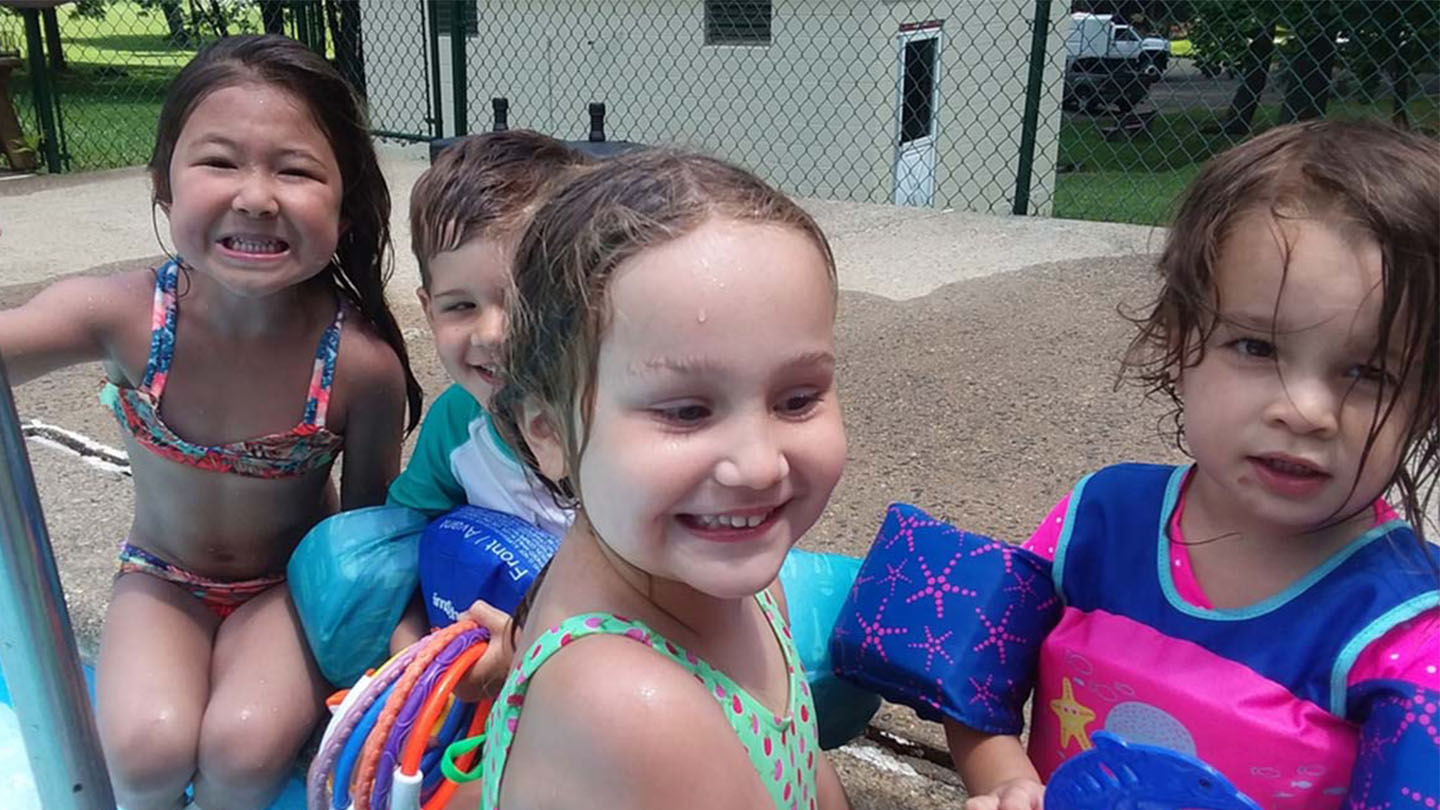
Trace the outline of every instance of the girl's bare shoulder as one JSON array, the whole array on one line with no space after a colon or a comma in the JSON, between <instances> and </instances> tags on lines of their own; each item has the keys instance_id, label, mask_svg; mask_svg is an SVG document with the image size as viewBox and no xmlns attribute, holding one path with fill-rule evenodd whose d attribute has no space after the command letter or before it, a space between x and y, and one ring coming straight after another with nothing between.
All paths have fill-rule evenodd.
<instances>
[{"instance_id":1,"label":"girl's bare shoulder","mask_svg":"<svg viewBox=\"0 0 1440 810\"><path fill-rule=\"evenodd\" d=\"M333 390L330 408L330 423L339 432L348 432L356 406L362 406L374 420L384 423L402 419L406 405L406 377L399 356L396 351L359 312L352 308L347 311L343 324L335 365Z\"/></svg>"},{"instance_id":2,"label":"girl's bare shoulder","mask_svg":"<svg viewBox=\"0 0 1440 810\"><path fill-rule=\"evenodd\" d=\"M644 807L695 806L695 795L711 797L716 808L749 808L765 798L763 792L751 795L759 780L743 778L754 771L717 703L697 677L653 649L627 636L585 636L555 653L532 678L522 717L523 731L517 735L516 752L543 753L551 773L564 772L586 789L586 798L599 801L590 806L638 806L639 796L623 790L617 795L598 796L593 792L609 787L644 785ZM620 775L611 781L604 775Z\"/></svg>"},{"instance_id":3,"label":"girl's bare shoulder","mask_svg":"<svg viewBox=\"0 0 1440 810\"><path fill-rule=\"evenodd\" d=\"M404 388L404 372L397 352L359 312L350 307L344 318L335 371L335 384L338 389L356 387L371 391L377 386L392 389L403 396Z\"/></svg>"}]
</instances>

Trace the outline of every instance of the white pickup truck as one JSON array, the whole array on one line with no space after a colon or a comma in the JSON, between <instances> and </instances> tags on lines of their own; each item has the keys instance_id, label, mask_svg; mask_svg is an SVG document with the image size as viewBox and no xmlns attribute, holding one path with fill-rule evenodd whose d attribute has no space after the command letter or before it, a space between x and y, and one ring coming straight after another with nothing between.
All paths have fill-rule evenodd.
<instances>
[{"instance_id":1,"label":"white pickup truck","mask_svg":"<svg viewBox=\"0 0 1440 810\"><path fill-rule=\"evenodd\" d=\"M1131 26L1116 22L1112 14L1073 13L1070 18L1070 26L1066 39L1067 63L1081 63L1081 70L1086 68L1085 62L1093 61L1126 63L1137 71L1156 79L1166 71L1170 55L1170 44L1168 39L1157 37L1141 37Z\"/></svg>"}]
</instances>

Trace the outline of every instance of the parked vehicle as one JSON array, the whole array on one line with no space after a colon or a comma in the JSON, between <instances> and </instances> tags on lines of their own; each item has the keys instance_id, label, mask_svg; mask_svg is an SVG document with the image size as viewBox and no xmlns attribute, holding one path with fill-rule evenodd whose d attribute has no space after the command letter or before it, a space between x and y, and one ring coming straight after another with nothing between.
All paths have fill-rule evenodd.
<instances>
[{"instance_id":1,"label":"parked vehicle","mask_svg":"<svg viewBox=\"0 0 1440 810\"><path fill-rule=\"evenodd\" d=\"M1065 74L1062 99L1062 108L1069 111L1084 111L1093 114L1112 112L1122 115L1144 102L1155 79L1154 75L1138 68L1134 60L1119 61L1077 60L1069 65Z\"/></svg>"},{"instance_id":2,"label":"parked vehicle","mask_svg":"<svg viewBox=\"0 0 1440 810\"><path fill-rule=\"evenodd\" d=\"M1080 63L1082 72L1093 72L1093 62L1128 62L1141 72L1157 78L1167 69L1170 56L1170 44L1168 39L1157 37L1142 37L1129 25L1117 22L1112 14L1073 13L1071 17L1071 26L1066 38L1067 64Z\"/></svg>"}]
</instances>

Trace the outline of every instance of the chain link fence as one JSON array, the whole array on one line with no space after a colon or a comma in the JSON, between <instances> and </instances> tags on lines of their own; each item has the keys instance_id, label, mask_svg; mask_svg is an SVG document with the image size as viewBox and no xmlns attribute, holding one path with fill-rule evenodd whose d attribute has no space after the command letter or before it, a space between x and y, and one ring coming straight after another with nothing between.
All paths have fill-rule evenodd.
<instances>
[{"instance_id":1,"label":"chain link fence","mask_svg":"<svg viewBox=\"0 0 1440 810\"><path fill-rule=\"evenodd\" d=\"M83 0L46 12L0 12L0 81L8 75L8 97L0 97L0 129L7 168L65 171L136 165L148 158L156 115L168 81L201 44L225 33L281 31L326 54L368 98L373 129L381 138L421 141L508 124L574 139L597 138L700 149L748 166L793 194L812 198L1144 223L1165 222L1175 197L1209 156L1279 122L1324 116L1378 118L1440 137L1440 2L1431 0L869 0L389 0ZM6 132L6 101L17 116Z\"/></svg>"},{"instance_id":2,"label":"chain link fence","mask_svg":"<svg viewBox=\"0 0 1440 810\"><path fill-rule=\"evenodd\" d=\"M150 156L159 110L170 82L198 49L220 37L233 34L269 32L286 34L325 54L357 87L364 87L364 65L358 4L349 0L264 0L71 0L61 3L27 0L10 9L0 0L0 92L0 122L0 158L5 168L18 170L85 171L143 164ZM376 30L371 36L383 43L385 34ZM412 92L424 94L422 82ZM415 136L429 138L428 131Z\"/></svg>"}]
</instances>

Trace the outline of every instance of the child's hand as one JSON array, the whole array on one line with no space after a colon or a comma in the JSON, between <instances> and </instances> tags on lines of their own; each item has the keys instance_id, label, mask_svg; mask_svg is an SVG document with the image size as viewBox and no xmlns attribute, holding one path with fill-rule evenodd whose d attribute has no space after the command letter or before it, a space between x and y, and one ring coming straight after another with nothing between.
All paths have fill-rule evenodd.
<instances>
[{"instance_id":1,"label":"child's hand","mask_svg":"<svg viewBox=\"0 0 1440 810\"><path fill-rule=\"evenodd\" d=\"M1044 788L1042 784L1027 777L1023 777L1006 781L995 787L991 793L981 796L975 796L968 799L964 806L964 810L1043 810L1043 798Z\"/></svg>"},{"instance_id":2,"label":"child's hand","mask_svg":"<svg viewBox=\"0 0 1440 810\"><path fill-rule=\"evenodd\" d=\"M493 697L499 693L514 655L510 631L511 617L482 600L476 600L459 618L473 621L490 631L491 636L489 646L463 679L456 686L455 695L466 702L476 702L485 697Z\"/></svg>"}]
</instances>

